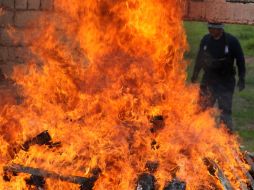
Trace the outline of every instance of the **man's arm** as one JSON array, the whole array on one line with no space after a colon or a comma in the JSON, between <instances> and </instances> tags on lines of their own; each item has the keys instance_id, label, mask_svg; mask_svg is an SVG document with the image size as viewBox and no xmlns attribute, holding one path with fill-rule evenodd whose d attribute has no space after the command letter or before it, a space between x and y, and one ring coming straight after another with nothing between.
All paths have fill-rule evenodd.
<instances>
[{"instance_id":1,"label":"man's arm","mask_svg":"<svg viewBox=\"0 0 254 190\"><path fill-rule=\"evenodd\" d=\"M203 66L202 65L202 60L201 56L202 58L203 49L204 41L204 37L201 41L199 49L199 51L196 58L194 67L193 74L191 78L191 82L194 83L197 81L198 77L199 74Z\"/></svg>"},{"instance_id":2,"label":"man's arm","mask_svg":"<svg viewBox=\"0 0 254 190\"><path fill-rule=\"evenodd\" d=\"M233 48L234 58L235 56L238 72L238 76L239 78L238 83L239 91L242 91L245 87L245 76L246 72L245 61L244 54L241 46L238 40L236 39L235 39L233 44Z\"/></svg>"}]
</instances>

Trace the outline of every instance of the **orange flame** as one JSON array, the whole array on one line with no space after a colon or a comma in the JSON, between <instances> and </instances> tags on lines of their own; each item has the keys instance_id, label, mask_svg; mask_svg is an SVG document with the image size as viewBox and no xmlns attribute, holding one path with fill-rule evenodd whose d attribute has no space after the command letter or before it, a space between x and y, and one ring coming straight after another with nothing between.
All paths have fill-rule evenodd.
<instances>
[{"instance_id":1,"label":"orange flame","mask_svg":"<svg viewBox=\"0 0 254 190\"><path fill-rule=\"evenodd\" d=\"M35 40L31 49L34 57L27 65L16 67L13 76L17 84L21 86L24 102L19 105L9 105L4 108L1 114L0 121L1 126L0 167L12 162L28 166L45 169L67 175L88 176L91 169L95 167L101 168L102 174L95 185L94 190L115 189L134 189L138 174L145 172L145 165L147 161L157 161L160 165L155 175L161 188L174 177L172 173L187 183L187 190L206 189L213 189L212 184L220 186L219 182L210 176L203 162L203 158L208 157L214 160L219 164L235 188L239 187L235 172L243 179L243 174L238 167L239 163L234 159L234 150L239 152L236 138L228 135L222 128L216 128L216 122L214 118L215 110L211 110L201 113L197 113L197 104L198 90L197 86L189 86L185 85L186 73L186 63L182 57L187 47L185 34L182 23L182 0L157 0L86 0L55 0L55 12L39 20L43 27L40 32L40 37ZM54 140L62 143L60 148L49 149L45 146L33 146L26 152L18 148L21 143L47 129ZM19 175L8 183L1 180L0 186L6 189L27 189L24 180L25 175ZM47 179L48 189L78 189L77 185ZM157 130L154 134L150 130L151 126L150 118L159 115L163 115L165 119L165 127ZM156 142L156 147L152 147L151 142ZM234 172L231 168L238 168Z\"/></svg>"}]
</instances>

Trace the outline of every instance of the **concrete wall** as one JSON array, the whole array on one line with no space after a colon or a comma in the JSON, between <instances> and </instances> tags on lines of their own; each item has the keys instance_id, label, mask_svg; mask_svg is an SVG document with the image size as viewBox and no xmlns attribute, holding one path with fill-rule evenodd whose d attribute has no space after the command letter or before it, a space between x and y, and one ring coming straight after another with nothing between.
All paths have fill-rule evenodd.
<instances>
[{"instance_id":1,"label":"concrete wall","mask_svg":"<svg viewBox=\"0 0 254 190\"><path fill-rule=\"evenodd\" d=\"M246 0L236 1L230 0L233 2L226 2L226 0L189 0L186 4L185 11L185 20L209 21L218 21L226 23L235 23L250 24L254 24L254 5L253 0ZM238 2L246 2L244 3L236 3Z\"/></svg>"},{"instance_id":2,"label":"concrete wall","mask_svg":"<svg viewBox=\"0 0 254 190\"><path fill-rule=\"evenodd\" d=\"M50 12L54 9L54 4L53 0L0 0L0 69L7 75L9 75L11 71L14 64L20 64L26 62L26 59L29 58L29 52L27 48L31 42L25 38L25 35L35 35L37 34L30 31L34 31L40 27L30 21L46 12ZM15 39L14 41L13 36ZM29 31L29 33L26 32Z\"/></svg>"}]
</instances>

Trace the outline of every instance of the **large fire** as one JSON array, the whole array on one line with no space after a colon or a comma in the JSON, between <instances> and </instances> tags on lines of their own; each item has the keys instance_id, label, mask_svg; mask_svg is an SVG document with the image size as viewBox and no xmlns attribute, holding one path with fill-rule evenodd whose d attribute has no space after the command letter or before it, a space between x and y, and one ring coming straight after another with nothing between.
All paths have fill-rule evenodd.
<instances>
[{"instance_id":1,"label":"large fire","mask_svg":"<svg viewBox=\"0 0 254 190\"><path fill-rule=\"evenodd\" d=\"M0 156L0 168L16 163L25 167L39 168L67 176L77 176L90 177L92 168L100 168L101 173L94 186L93 190L124 190L135 189L138 176L142 173L147 171L146 167L147 162L153 162L158 164L158 168L154 173L158 189L162 189L169 182L175 178L185 182L188 190L207 189L219 189L223 187L214 176L210 175L204 162L204 158L210 158L220 166L235 189L239 189L241 180L244 180L244 175L239 166L246 166L241 160L236 160L235 155L239 153L239 146L235 137L231 136L222 128L217 128L215 118L216 110L209 110L205 112L200 112L197 104L198 94L198 87L194 85L186 85L186 63L183 59L183 55L187 48L186 38L182 21L182 0L55 0L55 11L37 21L41 23L40 34L33 44L31 49L33 56L28 64L15 68L13 77L21 90L24 101L18 105L6 104L1 113L0 120ZM46 130L55 142L61 142L61 146L51 147L44 145L34 145L25 150L21 145L28 140ZM24 190L29 189L24 179L29 176L22 173L6 182L0 178L0 187L4 190ZM48 190L79 189L78 185L49 178L46 182ZM156 124L155 118L163 117L162 124ZM0 174L4 175L1 169Z\"/></svg>"}]
</instances>

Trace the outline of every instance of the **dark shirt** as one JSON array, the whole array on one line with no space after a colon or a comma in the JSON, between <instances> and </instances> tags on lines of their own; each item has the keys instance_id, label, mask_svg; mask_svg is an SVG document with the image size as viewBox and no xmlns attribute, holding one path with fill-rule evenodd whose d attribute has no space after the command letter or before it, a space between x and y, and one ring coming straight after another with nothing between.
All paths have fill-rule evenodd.
<instances>
[{"instance_id":1,"label":"dark shirt","mask_svg":"<svg viewBox=\"0 0 254 190\"><path fill-rule=\"evenodd\" d=\"M201 47L207 46L207 50L211 55L214 59L218 59L226 57L225 56L225 38L223 35L220 39L216 40L211 37L208 35L209 36L205 36L201 43Z\"/></svg>"},{"instance_id":2,"label":"dark shirt","mask_svg":"<svg viewBox=\"0 0 254 190\"><path fill-rule=\"evenodd\" d=\"M243 52L239 42L235 37L230 34L224 32L222 37L220 39L216 40L209 34L205 35L201 41L200 45L200 49L197 57L193 75L195 77L197 77L201 69L204 69L204 57L202 56L204 52L208 52L213 60L215 60L214 62L221 59L226 58L231 61L229 61L229 67L226 69L233 69L235 60L236 60L237 70L238 68L238 74L239 78L244 78L245 76L246 69L245 68L245 61ZM206 76L206 72L205 70L205 74Z\"/></svg>"}]
</instances>

